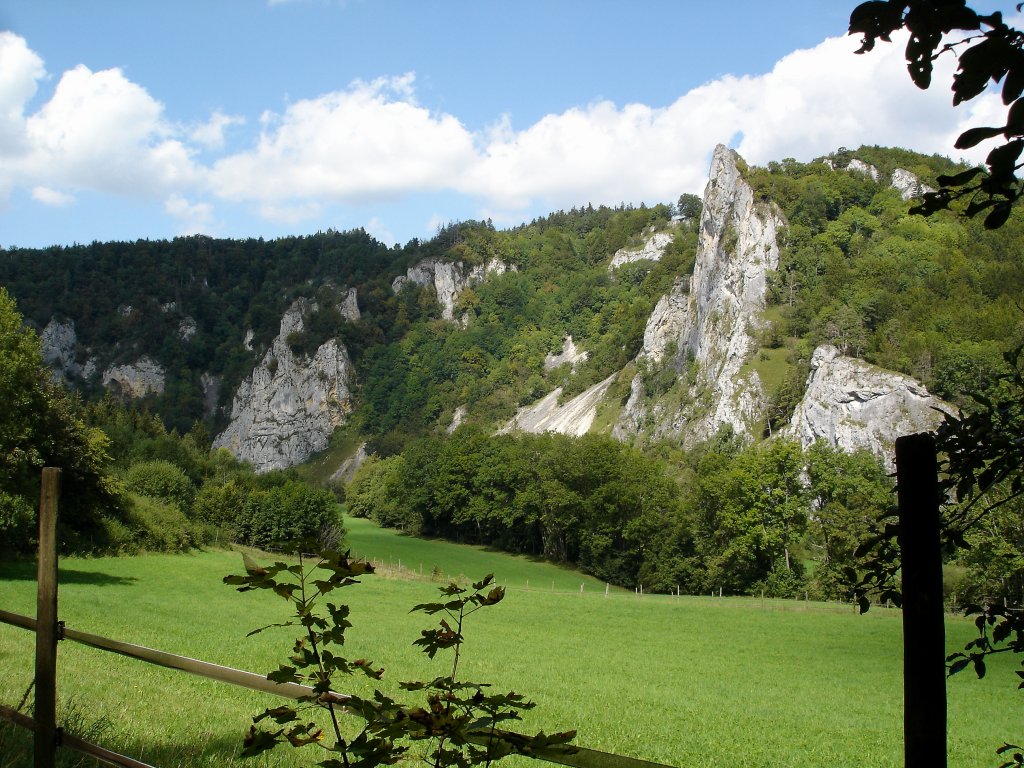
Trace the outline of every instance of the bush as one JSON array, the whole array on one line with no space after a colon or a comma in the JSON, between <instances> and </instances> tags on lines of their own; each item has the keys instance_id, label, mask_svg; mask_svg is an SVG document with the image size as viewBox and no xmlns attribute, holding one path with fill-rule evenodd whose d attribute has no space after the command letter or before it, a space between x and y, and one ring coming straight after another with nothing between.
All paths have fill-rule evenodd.
<instances>
[{"instance_id":1,"label":"bush","mask_svg":"<svg viewBox=\"0 0 1024 768\"><path fill-rule=\"evenodd\" d=\"M27 543L34 541L33 531L36 515L31 505L25 498L0 491L0 543L0 548L19 543L23 546Z\"/></svg>"},{"instance_id":2,"label":"bush","mask_svg":"<svg viewBox=\"0 0 1024 768\"><path fill-rule=\"evenodd\" d=\"M209 527L194 523L174 504L158 499L145 496L132 496L125 522L133 531L134 538L142 549L154 551L182 551L210 541L212 531Z\"/></svg>"},{"instance_id":3,"label":"bush","mask_svg":"<svg viewBox=\"0 0 1024 768\"><path fill-rule=\"evenodd\" d=\"M191 513L196 491L194 484L179 467L165 460L155 460L137 463L131 466L125 476L125 485L130 492L166 502L174 505L185 514Z\"/></svg>"},{"instance_id":4,"label":"bush","mask_svg":"<svg viewBox=\"0 0 1024 768\"><path fill-rule=\"evenodd\" d=\"M305 542L312 541L323 543L327 538L335 545L343 538L344 532L337 506L330 491L320 488L314 488L298 481L288 480L282 485L268 489L253 491L235 519L238 540L244 544L265 549L271 548L292 549Z\"/></svg>"}]
</instances>

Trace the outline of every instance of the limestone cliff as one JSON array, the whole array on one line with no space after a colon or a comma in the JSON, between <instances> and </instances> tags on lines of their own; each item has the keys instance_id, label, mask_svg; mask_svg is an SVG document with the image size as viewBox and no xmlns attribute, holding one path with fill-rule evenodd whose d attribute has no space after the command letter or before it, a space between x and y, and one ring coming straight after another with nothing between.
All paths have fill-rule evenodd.
<instances>
[{"instance_id":1,"label":"limestone cliff","mask_svg":"<svg viewBox=\"0 0 1024 768\"><path fill-rule=\"evenodd\" d=\"M814 353L805 394L783 434L798 439L805 448L820 439L847 452L865 448L885 460L891 470L896 437L934 429L942 419L942 411L950 412L952 407L929 394L925 387L910 377L875 367L863 361L843 356L833 346L821 346Z\"/></svg>"},{"instance_id":2,"label":"limestone cliff","mask_svg":"<svg viewBox=\"0 0 1024 768\"><path fill-rule=\"evenodd\" d=\"M670 233L655 233L648 238L640 249L636 250L624 248L618 250L613 256L608 269L612 271L624 264L645 260L659 261L668 245L672 242L674 236Z\"/></svg>"},{"instance_id":3,"label":"limestone cliff","mask_svg":"<svg viewBox=\"0 0 1024 768\"><path fill-rule=\"evenodd\" d=\"M689 383L691 407L655 413L638 381L614 431L621 438L635 432L640 424L654 422L651 427L656 436L677 436L688 442L703 439L727 424L738 434L748 434L763 408L764 395L757 373L744 367L756 346L752 337L765 304L768 274L778 266L777 234L785 222L776 207L755 201L753 190L742 178L736 153L720 144L713 154L709 180L705 190L694 273L686 284L679 279L669 294L660 300L647 325L638 364L683 367L690 358L696 362L697 378Z\"/></svg>"},{"instance_id":4,"label":"limestone cliff","mask_svg":"<svg viewBox=\"0 0 1024 768\"><path fill-rule=\"evenodd\" d=\"M62 321L52 318L42 331L40 337L43 360L51 369L55 379L67 379L71 377L78 377L83 375L83 368L76 361L76 348L78 344L77 336L72 321Z\"/></svg>"},{"instance_id":5,"label":"limestone cliff","mask_svg":"<svg viewBox=\"0 0 1024 768\"><path fill-rule=\"evenodd\" d=\"M214 446L226 448L239 458L251 462L259 473L292 466L327 447L329 437L335 427L343 423L351 408L349 386L355 375L346 348L335 339L327 340L310 359L294 355L287 342L289 334L303 331L305 317L316 308L306 299L297 299L282 318L279 334L252 373L239 387L234 397L230 425L214 442Z\"/></svg>"},{"instance_id":6,"label":"limestone cliff","mask_svg":"<svg viewBox=\"0 0 1024 768\"><path fill-rule=\"evenodd\" d=\"M165 389L166 374L162 366L147 356L143 357L133 363L112 366L103 371L101 379L104 387L116 395L127 398L141 398L151 394L161 394Z\"/></svg>"},{"instance_id":7,"label":"limestone cliff","mask_svg":"<svg viewBox=\"0 0 1024 768\"><path fill-rule=\"evenodd\" d=\"M501 275L510 269L502 260L494 258L483 264L467 269L463 262L451 262L433 258L429 258L418 262L408 269L406 275L397 276L392 283L392 290L397 294L408 281L424 287L433 287L442 308L442 317L447 320L455 320L455 308L460 295L466 288L483 282L489 274Z\"/></svg>"}]
</instances>

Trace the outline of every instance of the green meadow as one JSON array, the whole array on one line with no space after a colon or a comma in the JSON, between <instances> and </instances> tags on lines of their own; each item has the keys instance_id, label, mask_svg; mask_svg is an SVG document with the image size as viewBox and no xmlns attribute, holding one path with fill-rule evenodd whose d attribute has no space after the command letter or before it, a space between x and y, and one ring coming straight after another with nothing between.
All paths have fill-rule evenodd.
<instances>
[{"instance_id":1,"label":"green meadow","mask_svg":"<svg viewBox=\"0 0 1024 768\"><path fill-rule=\"evenodd\" d=\"M851 606L738 598L645 596L614 589L572 571L483 549L405 537L360 520L347 520L353 552L381 563L380 572L341 593L352 608L347 656L370 658L387 669L381 688L398 695L397 681L443 675L446 661L426 659L411 644L432 620L408 609L435 596L434 573L476 579L491 571L509 590L504 603L470 618L461 669L464 677L529 695L538 706L526 714L520 730L577 730L579 745L680 766L894 766L902 764L901 628L899 612L880 608L858 617ZM250 671L268 672L289 654L293 635L285 628L246 638L248 630L285 619L285 602L265 593L239 593L221 583L222 576L243 570L239 552L212 551L189 554L64 560L61 564L60 616L70 627ZM63 712L105 727L100 743L158 766L306 765L316 762L313 750L278 750L272 757L243 762L236 756L252 715L278 703L275 697L151 666L65 641L59 647L59 697ZM1014 659L997 659L983 681L966 672L949 681L950 766L997 766L996 747L1021 737L1022 694L1017 692ZM33 635L26 631L0 624L0 703L16 706L32 679ZM31 564L0 564L0 608L34 616L34 570ZM0 730L0 768L31 764L24 738ZM952 616L947 623L948 648L957 649L974 634L973 623ZM336 687L344 691L369 693L365 681L355 678Z\"/></svg>"}]
</instances>

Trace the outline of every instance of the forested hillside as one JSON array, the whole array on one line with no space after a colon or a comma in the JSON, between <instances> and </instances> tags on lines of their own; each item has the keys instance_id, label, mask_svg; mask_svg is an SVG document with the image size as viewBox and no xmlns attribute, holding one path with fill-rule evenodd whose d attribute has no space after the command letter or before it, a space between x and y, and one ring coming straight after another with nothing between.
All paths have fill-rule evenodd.
<instances>
[{"instance_id":1,"label":"forested hillside","mask_svg":"<svg viewBox=\"0 0 1024 768\"><path fill-rule=\"evenodd\" d=\"M31 325L41 331L56 320L74 328L73 365L62 368L69 383L94 403L104 394L105 371L148 358L166 374L165 386L122 403L152 434L164 429L170 441L188 433L201 454L234 416L232 400L241 382L273 379L280 361L270 355L285 311L306 299L300 325L284 339L297 366L336 338L355 372L350 399L336 405L338 429L315 474L324 479L364 441L371 456L347 490L351 510L389 525L566 560L614 583L689 591L766 589L781 594L845 595L840 573L873 519L892 498L878 458L777 439L805 394L814 349L829 343L843 355L908 375L956 406L971 408L971 393L984 393L1005 369L1003 354L1024 338L1024 230L1019 212L999 231L946 211L927 218L907 214L921 186L956 168L947 160L894 149L864 147L807 163L785 159L760 169L736 161L760 208L779 218L778 266L769 272L766 303L747 325L756 347L743 369L756 372L766 399L757 429L743 436L724 430L685 441L639 428L623 442L609 435L638 380L653 412L703 407L693 390L696 362L671 348L661 360L639 356L654 307L671 291L685 292L701 239L701 199L689 194L662 206L577 207L505 231L478 220L449 224L430 240L388 248L360 230L270 241L187 238L0 252L0 278ZM586 436L496 434L520 409L557 389L562 403L602 381L607 388ZM1018 589L1023 568L989 561L974 567L963 590ZM210 524L226 525L230 500L211 491L184 506ZM108 399L105 410L92 409L93 423L111 429L125 422ZM211 465L190 475L194 493L214 476L223 488L228 476ZM439 263L468 278L442 296ZM727 229L717 242L724 253L737 237Z\"/></svg>"}]
</instances>

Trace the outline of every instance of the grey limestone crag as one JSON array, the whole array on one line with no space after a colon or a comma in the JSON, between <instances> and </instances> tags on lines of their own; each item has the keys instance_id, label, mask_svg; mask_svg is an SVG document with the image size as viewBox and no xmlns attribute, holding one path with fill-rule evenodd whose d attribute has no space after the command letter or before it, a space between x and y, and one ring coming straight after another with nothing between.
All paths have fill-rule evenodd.
<instances>
[{"instance_id":1,"label":"grey limestone crag","mask_svg":"<svg viewBox=\"0 0 1024 768\"><path fill-rule=\"evenodd\" d=\"M345 346L335 339L328 340L309 358L295 355L287 342L289 335L304 330L304 317L316 308L309 300L297 299L286 312L281 322L280 332L250 376L240 385L233 400L230 424L216 439L213 446L226 448L239 458L251 462L259 473L295 465L327 447L329 436L345 419L351 409L350 386L355 374Z\"/></svg>"},{"instance_id":2,"label":"grey limestone crag","mask_svg":"<svg viewBox=\"0 0 1024 768\"><path fill-rule=\"evenodd\" d=\"M62 321L52 318L42 331L40 337L43 360L51 368L55 379L66 379L70 376L82 376L82 367L75 361L75 353L78 342L73 323L68 320Z\"/></svg>"},{"instance_id":3,"label":"grey limestone crag","mask_svg":"<svg viewBox=\"0 0 1024 768\"><path fill-rule=\"evenodd\" d=\"M950 412L952 407L930 394L925 387L910 377L875 367L863 361L841 355L835 347L825 345L814 351L805 394L783 434L798 439L805 448L820 439L845 451L865 449L886 460L891 470L896 437L934 429L942 418L943 412Z\"/></svg>"},{"instance_id":4,"label":"grey limestone crag","mask_svg":"<svg viewBox=\"0 0 1024 768\"><path fill-rule=\"evenodd\" d=\"M569 364L574 371L577 364L588 360L588 353L584 350L580 350L575 344L571 335L565 337L562 349L558 354L549 354L545 356L543 367L544 371L548 372L564 364Z\"/></svg>"},{"instance_id":5,"label":"grey limestone crag","mask_svg":"<svg viewBox=\"0 0 1024 768\"><path fill-rule=\"evenodd\" d=\"M151 394L159 394L163 392L165 387L165 372L162 366L147 356L143 356L134 363L110 366L103 371L101 380L104 387L110 391L122 397L135 399L144 397Z\"/></svg>"},{"instance_id":6,"label":"grey limestone crag","mask_svg":"<svg viewBox=\"0 0 1024 768\"><path fill-rule=\"evenodd\" d=\"M664 232L652 234L638 251L625 248L619 249L613 256L608 269L613 270L625 264L643 260L659 261L662 257L666 248L673 240L673 234Z\"/></svg>"},{"instance_id":7,"label":"grey limestone crag","mask_svg":"<svg viewBox=\"0 0 1024 768\"><path fill-rule=\"evenodd\" d=\"M899 192L903 200L906 201L920 197L927 193L936 191L934 189L922 183L918 177L910 171L900 168L896 168L893 172L890 181L890 186Z\"/></svg>"},{"instance_id":8,"label":"grey limestone crag","mask_svg":"<svg viewBox=\"0 0 1024 768\"><path fill-rule=\"evenodd\" d=\"M433 287L442 308L442 317L447 320L455 320L455 308L460 295L466 288L483 282L489 274L501 275L510 269L502 260L493 258L487 262L467 269L463 262L451 262L433 258L428 258L416 263L408 269L406 275L397 276L392 283L392 290L397 294L408 281L424 287Z\"/></svg>"},{"instance_id":9,"label":"grey limestone crag","mask_svg":"<svg viewBox=\"0 0 1024 768\"><path fill-rule=\"evenodd\" d=\"M679 367L690 358L696 361L698 374L692 392L703 401L699 415L682 412L651 414L641 386L634 383L631 396L613 433L623 438L654 417L653 434L678 436L689 442L711 435L727 424L738 434L747 434L763 407L764 394L756 372L743 369L756 346L752 334L760 325L759 315L765 307L768 274L778 266L777 234L785 223L777 207L756 201L752 190L742 177L736 153L720 144L713 154L709 180L705 190L695 268L687 286L679 279L668 296L662 297L648 321L640 358L655 364Z\"/></svg>"}]
</instances>

